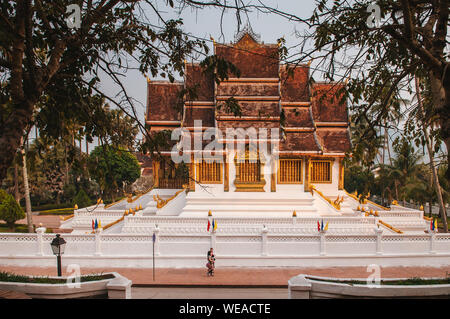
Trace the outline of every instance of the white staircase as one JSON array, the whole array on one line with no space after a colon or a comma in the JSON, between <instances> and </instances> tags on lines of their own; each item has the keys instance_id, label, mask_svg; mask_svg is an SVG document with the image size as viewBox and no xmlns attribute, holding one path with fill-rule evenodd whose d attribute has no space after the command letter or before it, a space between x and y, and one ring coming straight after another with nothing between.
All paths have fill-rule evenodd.
<instances>
[{"instance_id":1,"label":"white staircase","mask_svg":"<svg viewBox=\"0 0 450 319\"><path fill-rule=\"evenodd\" d=\"M317 209L315 204L316 200L308 193L302 193L294 192L290 193L248 192L226 192L218 194L212 194L205 191L201 192L190 192L186 197L186 203L179 216L184 217L204 217L210 209L215 217L221 217L292 217L294 209L299 217L318 216L322 215Z\"/></svg>"}]
</instances>

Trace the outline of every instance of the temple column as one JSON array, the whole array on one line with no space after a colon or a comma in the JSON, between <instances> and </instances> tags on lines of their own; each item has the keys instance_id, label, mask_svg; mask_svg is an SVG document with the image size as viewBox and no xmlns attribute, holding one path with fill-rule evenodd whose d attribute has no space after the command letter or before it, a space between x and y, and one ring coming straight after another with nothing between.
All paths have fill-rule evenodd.
<instances>
[{"instance_id":1,"label":"temple column","mask_svg":"<svg viewBox=\"0 0 450 319\"><path fill-rule=\"evenodd\" d=\"M224 191L227 192L229 191L229 164L228 162L229 158L227 153L224 158Z\"/></svg>"},{"instance_id":2,"label":"temple column","mask_svg":"<svg viewBox=\"0 0 450 319\"><path fill-rule=\"evenodd\" d=\"M276 162L272 156L271 163L271 192L276 192L276 166L277 168Z\"/></svg>"},{"instance_id":3,"label":"temple column","mask_svg":"<svg viewBox=\"0 0 450 319\"><path fill-rule=\"evenodd\" d=\"M311 166L311 159L308 157L306 157L305 160L305 175L304 190L305 192L309 192L310 190L310 184Z\"/></svg>"},{"instance_id":4,"label":"temple column","mask_svg":"<svg viewBox=\"0 0 450 319\"><path fill-rule=\"evenodd\" d=\"M338 190L343 190L344 188L344 171L343 158L340 158L339 161L339 177Z\"/></svg>"},{"instance_id":5,"label":"temple column","mask_svg":"<svg viewBox=\"0 0 450 319\"><path fill-rule=\"evenodd\" d=\"M153 160L152 163L153 174L154 180L154 188L158 188L159 186L159 178L160 162L157 160Z\"/></svg>"},{"instance_id":6,"label":"temple column","mask_svg":"<svg viewBox=\"0 0 450 319\"><path fill-rule=\"evenodd\" d=\"M191 160L189 164L189 190L191 191L195 191L195 168L194 159L194 155L191 155Z\"/></svg>"}]
</instances>

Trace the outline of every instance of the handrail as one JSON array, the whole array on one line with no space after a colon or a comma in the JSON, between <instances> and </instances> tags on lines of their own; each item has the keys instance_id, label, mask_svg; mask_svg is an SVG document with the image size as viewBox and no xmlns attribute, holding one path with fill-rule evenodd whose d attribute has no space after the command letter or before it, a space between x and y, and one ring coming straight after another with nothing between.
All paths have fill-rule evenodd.
<instances>
[{"instance_id":1,"label":"handrail","mask_svg":"<svg viewBox=\"0 0 450 319\"><path fill-rule=\"evenodd\" d=\"M341 201L336 200L335 202L334 202L323 194L323 193L318 190L313 186L315 185L311 185L310 188L312 192L312 196L313 195L313 191L315 191L324 199L337 210L340 210L340 204L343 200L343 198L342 197Z\"/></svg>"},{"instance_id":2,"label":"handrail","mask_svg":"<svg viewBox=\"0 0 450 319\"><path fill-rule=\"evenodd\" d=\"M134 217L136 211L129 212L129 210L126 210L122 216L118 219L110 223L103 227L103 230L105 230L120 222L124 220L125 216L126 216L132 213Z\"/></svg>"},{"instance_id":3,"label":"handrail","mask_svg":"<svg viewBox=\"0 0 450 319\"><path fill-rule=\"evenodd\" d=\"M111 203L104 206L105 209L109 208L118 203L126 199L126 197L125 197L121 199Z\"/></svg>"},{"instance_id":4,"label":"handrail","mask_svg":"<svg viewBox=\"0 0 450 319\"><path fill-rule=\"evenodd\" d=\"M69 219L74 217L74 214L70 214L72 215L64 216L59 215L59 218L63 221L65 221Z\"/></svg>"},{"instance_id":5,"label":"handrail","mask_svg":"<svg viewBox=\"0 0 450 319\"><path fill-rule=\"evenodd\" d=\"M389 224L386 223L381 220L378 220L379 223L395 232L400 234L404 233L402 231L394 227Z\"/></svg>"},{"instance_id":6,"label":"handrail","mask_svg":"<svg viewBox=\"0 0 450 319\"><path fill-rule=\"evenodd\" d=\"M182 188L184 189L178 191L172 196L166 200L161 199L158 194L153 196L154 199L157 203L157 208L159 209L163 207L169 202L179 195L181 192L186 191L186 188Z\"/></svg>"},{"instance_id":7,"label":"handrail","mask_svg":"<svg viewBox=\"0 0 450 319\"><path fill-rule=\"evenodd\" d=\"M376 211L371 211L373 210L367 211L366 212L363 208L362 212L364 212L366 217L370 215L377 217L379 217L379 213Z\"/></svg>"},{"instance_id":8,"label":"handrail","mask_svg":"<svg viewBox=\"0 0 450 319\"><path fill-rule=\"evenodd\" d=\"M390 208L385 207L370 200L366 198L364 200L364 204L369 203L381 209L386 210L390 210ZM344 189L344 191L346 194L359 202L360 198L359 198L353 194L350 193Z\"/></svg>"}]
</instances>

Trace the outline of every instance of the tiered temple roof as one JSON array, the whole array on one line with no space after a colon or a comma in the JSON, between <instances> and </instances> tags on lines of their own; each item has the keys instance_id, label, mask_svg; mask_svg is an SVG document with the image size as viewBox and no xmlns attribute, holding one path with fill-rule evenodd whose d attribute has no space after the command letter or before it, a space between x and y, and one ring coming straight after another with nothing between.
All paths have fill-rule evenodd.
<instances>
[{"instance_id":1,"label":"tiered temple roof","mask_svg":"<svg viewBox=\"0 0 450 319\"><path fill-rule=\"evenodd\" d=\"M259 43L251 33L242 34L235 44L214 44L215 54L234 64L240 71L240 78L228 78L217 85L212 76L202 70L199 64L186 62L184 82L173 83L158 81L148 81L147 120L151 132L167 129L172 129L182 126L193 132L194 120L202 120L203 127L216 127L225 131L226 128L282 128L284 132L280 141L280 154L343 156L350 148L350 142L347 103L344 97L344 85L340 83L314 83L310 77L309 64L295 65L280 64L277 45ZM224 108L218 106L231 97L237 100L241 108L242 116L236 116L226 112ZM196 98L181 97L183 89L195 88Z\"/></svg>"}]
</instances>

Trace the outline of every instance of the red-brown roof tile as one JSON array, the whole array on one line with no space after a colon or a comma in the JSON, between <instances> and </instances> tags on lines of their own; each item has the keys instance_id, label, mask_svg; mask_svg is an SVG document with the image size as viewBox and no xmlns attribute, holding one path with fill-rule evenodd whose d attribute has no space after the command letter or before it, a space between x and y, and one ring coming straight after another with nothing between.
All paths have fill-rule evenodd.
<instances>
[{"instance_id":1,"label":"red-brown roof tile","mask_svg":"<svg viewBox=\"0 0 450 319\"><path fill-rule=\"evenodd\" d=\"M280 152L287 151L297 151L316 152L321 150L317 142L313 132L286 132L286 138L281 140L280 145Z\"/></svg>"},{"instance_id":2,"label":"red-brown roof tile","mask_svg":"<svg viewBox=\"0 0 450 319\"><path fill-rule=\"evenodd\" d=\"M287 108L283 108L285 116L285 127L308 127L312 128L314 127L309 107L291 107Z\"/></svg>"},{"instance_id":3,"label":"red-brown roof tile","mask_svg":"<svg viewBox=\"0 0 450 319\"><path fill-rule=\"evenodd\" d=\"M309 66L303 65L296 66L288 65L281 65L280 70L281 92L282 102L310 102L309 83Z\"/></svg>"},{"instance_id":4,"label":"red-brown roof tile","mask_svg":"<svg viewBox=\"0 0 450 319\"><path fill-rule=\"evenodd\" d=\"M183 102L180 96L180 92L183 87L183 83L173 83L158 81L151 81L147 86L147 121L181 121L181 113Z\"/></svg>"},{"instance_id":5,"label":"red-brown roof tile","mask_svg":"<svg viewBox=\"0 0 450 319\"><path fill-rule=\"evenodd\" d=\"M186 88L190 88L194 89L197 96L194 100L199 101L214 101L214 83L213 76L204 72L204 71L199 64L187 63L185 70L185 84ZM186 100L191 100L187 95Z\"/></svg>"},{"instance_id":6,"label":"red-brown roof tile","mask_svg":"<svg viewBox=\"0 0 450 319\"><path fill-rule=\"evenodd\" d=\"M323 148L323 153L331 153L335 152L344 153L350 150L351 146L349 135L347 128L317 128L317 136Z\"/></svg>"},{"instance_id":7,"label":"red-brown roof tile","mask_svg":"<svg viewBox=\"0 0 450 319\"><path fill-rule=\"evenodd\" d=\"M319 122L348 122L347 105L343 90L345 85L334 83L314 83L312 87L312 106L314 121Z\"/></svg>"},{"instance_id":8,"label":"red-brown roof tile","mask_svg":"<svg viewBox=\"0 0 450 319\"><path fill-rule=\"evenodd\" d=\"M277 78L278 76L279 63L278 48L276 45L267 45L256 43L251 37L245 36L238 42L234 45L217 44L215 47L215 54L234 64L241 71L241 78Z\"/></svg>"}]
</instances>

